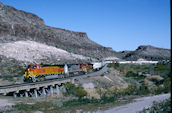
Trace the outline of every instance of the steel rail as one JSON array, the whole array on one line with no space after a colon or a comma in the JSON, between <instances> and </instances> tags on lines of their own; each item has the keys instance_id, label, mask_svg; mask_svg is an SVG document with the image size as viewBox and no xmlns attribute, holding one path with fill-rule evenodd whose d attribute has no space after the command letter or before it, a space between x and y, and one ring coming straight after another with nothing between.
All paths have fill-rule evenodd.
<instances>
[{"instance_id":1,"label":"steel rail","mask_svg":"<svg viewBox=\"0 0 172 113\"><path fill-rule=\"evenodd\" d=\"M83 75L79 75L65 78L55 79L43 81L36 82L26 83L17 84L9 85L0 86L0 89L4 89L8 88L17 87L31 85L40 84L47 83L55 81L61 81L69 79L74 79L86 77L91 76L96 76L101 74L107 71L107 63L101 70L91 73Z\"/></svg>"}]
</instances>

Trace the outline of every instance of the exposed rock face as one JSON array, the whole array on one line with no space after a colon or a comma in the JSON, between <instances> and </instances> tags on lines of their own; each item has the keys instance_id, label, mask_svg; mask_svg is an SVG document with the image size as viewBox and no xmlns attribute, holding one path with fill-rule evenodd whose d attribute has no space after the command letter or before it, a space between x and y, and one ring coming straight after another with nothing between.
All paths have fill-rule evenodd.
<instances>
[{"instance_id":1,"label":"exposed rock face","mask_svg":"<svg viewBox=\"0 0 172 113\"><path fill-rule=\"evenodd\" d=\"M45 25L43 20L34 14L18 10L10 6L4 5L0 2L0 53L1 57L0 62L0 66L4 66L0 70L0 74L17 74L21 68L25 67L28 63L44 63L49 64L56 63L54 64L63 63L88 62L91 60L94 60L94 58L99 59L108 56L114 56L118 53L109 48L104 47L94 42L89 39L86 33L82 32L76 32L58 28L51 27ZM14 69L14 71L10 71Z\"/></svg>"},{"instance_id":2,"label":"exposed rock face","mask_svg":"<svg viewBox=\"0 0 172 113\"><path fill-rule=\"evenodd\" d=\"M170 56L170 51L166 49L162 49L153 47L141 46L135 51L131 52L116 52L111 48L102 46L90 40L85 32L76 32L68 30L46 26L43 20L34 14L18 10L10 6L4 5L0 2L0 68L0 74L16 74L20 72L21 68L23 68L29 63L41 63L39 62L45 63L52 64L50 63L82 62L109 57L122 58L129 60L137 60L138 58L151 59L168 59ZM30 55L29 53L30 50Z\"/></svg>"},{"instance_id":3,"label":"exposed rock face","mask_svg":"<svg viewBox=\"0 0 172 113\"><path fill-rule=\"evenodd\" d=\"M0 55L2 55L8 58L13 58L19 61L21 61L29 63L34 63L41 64L39 63L49 64L47 63L54 64L61 64L65 62L66 60L66 63L72 61L76 61L78 60L85 61L85 62L89 60L89 58L84 56L71 53L68 52L64 50L60 49L57 48L52 46L48 46L44 44L39 43L31 41L15 41L17 42L5 43L0 44Z\"/></svg>"},{"instance_id":4,"label":"exposed rock face","mask_svg":"<svg viewBox=\"0 0 172 113\"><path fill-rule=\"evenodd\" d=\"M63 29L50 27L45 25L42 19L33 14L22 11L20 11L12 7L1 4L0 7L0 43L15 41L24 40L29 40L47 44L52 46L66 50L69 52L80 54L86 56L97 58L100 58L108 56L113 56L117 53L110 49L102 46L94 42L89 39L86 33L82 32L76 32Z\"/></svg>"},{"instance_id":5,"label":"exposed rock face","mask_svg":"<svg viewBox=\"0 0 172 113\"><path fill-rule=\"evenodd\" d=\"M0 4L0 11L1 9L0 18L1 16L0 20L1 22L14 23L22 23L20 24L24 23L28 25L30 24L37 25L43 25L44 23L43 19L42 19L35 15L31 13L26 12L18 10L10 6L4 5L1 3Z\"/></svg>"},{"instance_id":6,"label":"exposed rock face","mask_svg":"<svg viewBox=\"0 0 172 113\"><path fill-rule=\"evenodd\" d=\"M134 51L130 51L124 52L126 51L121 52L123 55L123 59L130 60L136 60L140 58L142 58L148 60L169 60L171 56L170 55L170 50L168 49L159 48L148 45L149 46L142 46L144 45L140 46Z\"/></svg>"}]
</instances>

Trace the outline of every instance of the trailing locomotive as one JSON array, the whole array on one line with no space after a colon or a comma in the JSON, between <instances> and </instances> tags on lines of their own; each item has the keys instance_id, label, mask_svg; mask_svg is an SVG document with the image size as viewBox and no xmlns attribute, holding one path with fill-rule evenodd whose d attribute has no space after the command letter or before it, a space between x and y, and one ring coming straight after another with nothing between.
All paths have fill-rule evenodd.
<instances>
[{"instance_id":1,"label":"trailing locomotive","mask_svg":"<svg viewBox=\"0 0 172 113\"><path fill-rule=\"evenodd\" d=\"M24 82L30 82L43 81L47 79L62 78L71 77L69 76L74 76L78 75L82 73L83 74L93 70L93 64L70 64L66 65L68 64L62 65L43 65L37 64L33 65L31 64L26 68L24 76Z\"/></svg>"}]
</instances>

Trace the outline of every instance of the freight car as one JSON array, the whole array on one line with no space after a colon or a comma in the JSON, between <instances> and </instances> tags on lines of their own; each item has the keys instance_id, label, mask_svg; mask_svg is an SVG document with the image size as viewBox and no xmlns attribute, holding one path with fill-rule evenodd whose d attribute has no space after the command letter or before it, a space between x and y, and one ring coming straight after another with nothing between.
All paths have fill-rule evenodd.
<instances>
[{"instance_id":1,"label":"freight car","mask_svg":"<svg viewBox=\"0 0 172 113\"><path fill-rule=\"evenodd\" d=\"M74 76L78 75L82 73L83 74L93 70L93 64L70 64L66 65L68 64L62 65L43 65L37 64L33 65L31 64L26 68L24 76L24 82L30 82L43 81L47 79L62 78L71 77L69 76Z\"/></svg>"},{"instance_id":2,"label":"freight car","mask_svg":"<svg viewBox=\"0 0 172 113\"><path fill-rule=\"evenodd\" d=\"M93 69L95 70L99 70L107 63L105 62L96 62L92 63L93 65Z\"/></svg>"}]
</instances>

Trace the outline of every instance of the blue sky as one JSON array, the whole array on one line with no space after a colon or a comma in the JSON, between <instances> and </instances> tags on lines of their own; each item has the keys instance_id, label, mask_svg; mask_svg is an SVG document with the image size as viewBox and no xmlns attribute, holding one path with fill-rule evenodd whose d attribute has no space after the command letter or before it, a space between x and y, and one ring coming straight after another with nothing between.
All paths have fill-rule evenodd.
<instances>
[{"instance_id":1,"label":"blue sky","mask_svg":"<svg viewBox=\"0 0 172 113\"><path fill-rule=\"evenodd\" d=\"M171 45L170 40L171 31L170 30L170 0L0 0L4 4L12 6L18 9L33 13L44 19L46 25L76 31L86 32L89 38L94 41L104 46L108 47L112 47L115 51L130 50L134 50L140 45L152 45L158 47L166 48L170 48Z\"/></svg>"}]
</instances>

